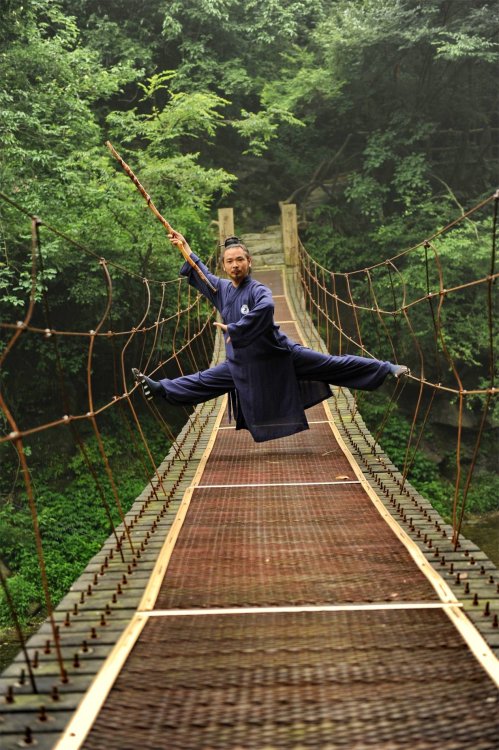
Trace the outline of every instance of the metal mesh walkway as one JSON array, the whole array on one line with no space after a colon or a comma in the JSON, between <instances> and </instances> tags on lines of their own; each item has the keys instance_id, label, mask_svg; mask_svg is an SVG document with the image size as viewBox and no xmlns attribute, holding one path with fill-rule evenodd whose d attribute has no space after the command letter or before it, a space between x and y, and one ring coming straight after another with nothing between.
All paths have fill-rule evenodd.
<instances>
[{"instance_id":1,"label":"metal mesh walkway","mask_svg":"<svg viewBox=\"0 0 499 750\"><path fill-rule=\"evenodd\" d=\"M157 608L259 606L405 600L436 600L436 593L421 572L415 571L411 558L382 519L351 471L327 424L312 424L310 431L288 438L259 445L252 442L251 437L228 430L220 432L202 479L203 486L195 491L157 602ZM211 487L223 483L231 486Z\"/></svg>"},{"instance_id":2,"label":"metal mesh walkway","mask_svg":"<svg viewBox=\"0 0 499 750\"><path fill-rule=\"evenodd\" d=\"M187 748L197 750L212 748L384 748L493 750L497 745L496 693L442 611L432 610L370 612L238 614L151 618L88 739L84 748Z\"/></svg>"},{"instance_id":3,"label":"metal mesh walkway","mask_svg":"<svg viewBox=\"0 0 499 750\"><path fill-rule=\"evenodd\" d=\"M493 750L499 746L497 689L447 616L446 607L411 555L379 513L336 441L322 405L308 412L311 430L288 439L255 445L247 434L221 424L204 472L193 493L152 612L83 745L87 750L180 748L202 750L213 748L363 748L427 750ZM276 271L263 279L278 296L276 320L290 321L293 317L282 296L281 275ZM282 326L291 336L298 335L293 323Z\"/></svg>"}]
</instances>

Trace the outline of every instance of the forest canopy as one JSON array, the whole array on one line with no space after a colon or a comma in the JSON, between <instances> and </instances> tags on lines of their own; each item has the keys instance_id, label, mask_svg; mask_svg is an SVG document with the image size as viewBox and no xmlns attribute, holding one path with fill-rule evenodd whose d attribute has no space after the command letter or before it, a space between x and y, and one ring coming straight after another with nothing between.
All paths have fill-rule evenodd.
<instances>
[{"instance_id":1,"label":"forest canopy","mask_svg":"<svg viewBox=\"0 0 499 750\"><path fill-rule=\"evenodd\" d=\"M5 0L0 35L0 128L2 135L0 174L1 189L48 222L55 217L84 242L100 242L143 272L161 262L157 236L146 222L131 189L116 172L103 145L107 137L117 143L137 168L156 200L183 230L204 243L212 208L229 200L245 230L276 219L278 201L297 201L303 220L332 226L342 236L374 231L393 221L394 240L409 245L411 230L449 215L450 206L465 205L490 190L497 175L499 122L497 82L499 11L497 3L472 0L289 0L183 0L179 2L64 0Z\"/></svg>"}]
</instances>

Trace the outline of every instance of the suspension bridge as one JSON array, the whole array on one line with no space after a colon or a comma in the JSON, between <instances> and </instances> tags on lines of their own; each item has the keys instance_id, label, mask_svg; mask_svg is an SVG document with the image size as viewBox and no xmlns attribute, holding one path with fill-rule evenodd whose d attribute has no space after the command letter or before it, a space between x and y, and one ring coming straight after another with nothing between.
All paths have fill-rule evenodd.
<instances>
[{"instance_id":1,"label":"suspension bridge","mask_svg":"<svg viewBox=\"0 0 499 750\"><path fill-rule=\"evenodd\" d=\"M412 377L391 387L377 435L372 435L361 418L362 400L345 389L333 388L333 398L307 411L310 429L290 438L258 444L228 421L226 397L196 407L175 439L167 413L155 404L143 404L140 389L129 380L129 360L140 355L144 372L197 370L224 358L223 341L212 333L213 312L177 280L167 284L136 278L147 289L145 309L132 326L104 330L114 288L130 272L89 253L89 262L100 266L109 305L95 329L86 333L58 330L46 311L45 326L35 319L35 294L23 321L2 323L8 341L1 356L4 363L29 336L52 345L78 334L87 352L89 411L72 413L61 387L61 415L27 425L2 396L1 405L10 429L1 442L14 444L21 461L36 534L48 619L28 641L1 677L0 743L2 748L183 748L384 748L493 750L499 744L499 572L484 553L459 533L467 496L494 397L493 304L497 193L468 214L490 212L492 252L485 272L458 285L448 284L439 233L389 261L351 274L333 274L312 260L299 240L294 206L282 206L282 244L274 237L256 264L255 276L273 290L276 321L291 338L317 349L368 353L383 346L389 359L413 350ZM47 430L65 430L85 454L79 425L90 424L110 483L101 500L120 507L121 521L57 607L52 606L37 518L36 491L29 477L29 438ZM407 478L428 423L436 396L457 401L455 496L452 523L446 523ZM467 383L446 342L444 305L480 292L490 331L490 381ZM146 486L127 512L121 507L120 490L102 434L107 412L122 409L133 443L144 455ZM404 466L396 467L380 446L383 429L404 388L415 393L412 425ZM116 376L112 396L94 399L96 347L111 347ZM148 409L173 445L163 462L155 463L141 424L141 406ZM482 412L470 462L461 456L465 405L468 398L481 398ZM33 289L39 276L40 231L56 231L32 217ZM432 350L426 353L414 327L422 310L430 322ZM423 282L412 287L407 270L413 257L419 258ZM221 237L233 233L233 214L227 210L218 215ZM178 299L178 309L166 314L165 291Z\"/></svg>"}]
</instances>

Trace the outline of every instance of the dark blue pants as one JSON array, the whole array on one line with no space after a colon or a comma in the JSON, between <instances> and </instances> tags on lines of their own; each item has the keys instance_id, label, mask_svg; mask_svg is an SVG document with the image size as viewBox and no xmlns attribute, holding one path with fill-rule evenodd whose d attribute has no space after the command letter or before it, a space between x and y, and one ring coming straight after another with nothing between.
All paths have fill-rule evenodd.
<instances>
[{"instance_id":1,"label":"dark blue pants","mask_svg":"<svg viewBox=\"0 0 499 750\"><path fill-rule=\"evenodd\" d=\"M390 363L374 359L350 355L336 356L321 353L295 343L291 348L294 368L298 380L319 381L334 385L364 390L373 390L380 386L390 370ZM204 402L235 389L228 362L225 362L203 371L173 379L163 379L159 381L163 387L167 401L173 404L196 404Z\"/></svg>"}]
</instances>

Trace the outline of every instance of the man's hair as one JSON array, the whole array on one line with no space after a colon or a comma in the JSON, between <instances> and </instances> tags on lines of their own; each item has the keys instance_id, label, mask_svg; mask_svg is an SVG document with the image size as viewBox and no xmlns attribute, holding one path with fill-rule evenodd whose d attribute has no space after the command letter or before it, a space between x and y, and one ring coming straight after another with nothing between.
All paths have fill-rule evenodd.
<instances>
[{"instance_id":1,"label":"man's hair","mask_svg":"<svg viewBox=\"0 0 499 750\"><path fill-rule=\"evenodd\" d=\"M222 249L221 256L221 260L223 263L224 254L226 249L229 249L233 247L240 247L243 251L248 259L250 258L250 254L247 248L243 242L236 236L231 236L226 238L223 244Z\"/></svg>"}]
</instances>

